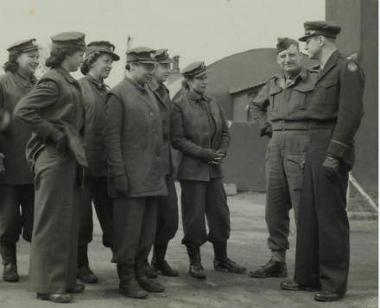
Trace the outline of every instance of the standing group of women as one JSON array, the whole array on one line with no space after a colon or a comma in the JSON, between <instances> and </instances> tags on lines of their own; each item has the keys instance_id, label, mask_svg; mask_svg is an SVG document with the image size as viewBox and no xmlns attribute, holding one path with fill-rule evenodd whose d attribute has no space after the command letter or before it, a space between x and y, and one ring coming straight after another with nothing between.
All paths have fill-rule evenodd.
<instances>
[{"instance_id":1,"label":"standing group of women","mask_svg":"<svg viewBox=\"0 0 380 308\"><path fill-rule=\"evenodd\" d=\"M189 274L198 279L207 278L201 263L200 246L208 240L212 242L215 254L214 267L218 271L243 273L246 269L227 257L227 242L230 231L230 216L223 184L222 164L228 149L230 138L228 127L222 110L214 100L206 96L207 72L203 62L192 63L183 70L184 87L172 102L164 84L170 72L171 59L165 50L154 50L147 48L135 48L127 52L126 77L110 91L104 83L112 68L112 63L121 59L114 51L115 47L107 41L97 41L86 45L84 33L66 32L52 36L51 53L45 64L49 69L37 82L33 76L38 64L38 47L33 39L19 42L9 48L9 60L5 66L5 74L0 81L0 130L0 250L4 265L4 281L17 281L16 243L22 229L25 239L31 241L30 282L39 299L62 303L71 301L73 293L83 293L84 285L77 283L77 278L87 283L95 283L97 278L90 268L86 248L92 237L92 202L95 207L103 232L103 244L113 251L113 262L117 264L120 293L132 298L146 298L150 292L162 292L166 289L154 279L158 271L167 276L178 276L177 272L165 260L168 243L177 231L178 219L177 197L174 185L171 146L179 151L178 179L182 190L181 196L184 236L182 243L186 246L190 261ZM70 74L80 68L85 77L78 81ZM154 245L151 266L146 258ZM206 231L206 216L210 232Z\"/></svg>"}]
</instances>

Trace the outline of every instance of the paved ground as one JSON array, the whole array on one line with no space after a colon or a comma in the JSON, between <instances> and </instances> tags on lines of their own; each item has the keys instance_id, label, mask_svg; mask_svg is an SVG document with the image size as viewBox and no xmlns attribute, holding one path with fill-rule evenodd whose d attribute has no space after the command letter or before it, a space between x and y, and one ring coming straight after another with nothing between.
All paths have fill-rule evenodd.
<instances>
[{"instance_id":1,"label":"paved ground","mask_svg":"<svg viewBox=\"0 0 380 308\"><path fill-rule=\"evenodd\" d=\"M101 279L100 284L93 286L88 286L84 294L76 296L70 307L89 307L93 308L108 307L163 307L171 308L200 307L214 308L225 307L253 307L258 308L287 307L305 307L309 308L318 307L353 307L364 308L377 307L378 285L378 237L376 220L366 221L351 222L351 246L352 253L349 283L349 291L345 299L338 303L328 304L315 303L312 297L313 293L288 293L279 289L280 279L268 279L262 280L252 279L245 275L240 275L217 273L212 270L212 249L210 244L206 244L202 249L203 265L207 269L208 279L204 281L196 281L187 275L188 260L184 248L180 243L183 230L179 231L169 250L168 260L180 271L180 278L158 278L167 288L166 294L152 295L145 301L128 299L117 294L117 280L115 266L109 262L111 256L109 251L102 247L99 229L97 224L93 243L90 246L90 255L92 267ZM232 234L229 244L229 251L230 257L251 269L267 261L268 257L268 252L266 248L266 229L264 221L264 194L243 193L229 199L232 219ZM35 295L28 290L27 275L29 245L22 241L19 246L19 271L21 275L21 283L11 284L0 282L0 307L8 308L23 307L33 308L56 307L56 304L35 300ZM288 257L289 273L293 273L294 250L291 250ZM294 248L294 226L292 226L291 244Z\"/></svg>"}]
</instances>

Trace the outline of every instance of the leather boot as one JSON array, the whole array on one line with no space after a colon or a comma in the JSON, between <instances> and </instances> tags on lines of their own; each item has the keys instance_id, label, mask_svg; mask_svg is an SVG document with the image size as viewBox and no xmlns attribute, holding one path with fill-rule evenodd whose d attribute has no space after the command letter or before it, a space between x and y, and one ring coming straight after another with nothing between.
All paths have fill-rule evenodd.
<instances>
[{"instance_id":1,"label":"leather boot","mask_svg":"<svg viewBox=\"0 0 380 308\"><path fill-rule=\"evenodd\" d=\"M92 284L97 283L98 279L97 277L92 271L89 267L89 263L87 251L87 245L81 245L79 246L78 247L78 263L77 278L83 282L86 283Z\"/></svg>"},{"instance_id":2,"label":"leather boot","mask_svg":"<svg viewBox=\"0 0 380 308\"><path fill-rule=\"evenodd\" d=\"M198 279L206 279L206 275L204 271L204 269L201 263L200 248L199 246L188 244L190 245L186 245L190 263L189 268L189 272L190 276L191 276Z\"/></svg>"},{"instance_id":3,"label":"leather boot","mask_svg":"<svg viewBox=\"0 0 380 308\"><path fill-rule=\"evenodd\" d=\"M259 278L278 277L287 277L287 267L285 262L281 262L271 259L267 262L267 263L255 271L251 271L249 274L250 277L255 278Z\"/></svg>"},{"instance_id":4,"label":"leather boot","mask_svg":"<svg viewBox=\"0 0 380 308\"><path fill-rule=\"evenodd\" d=\"M140 287L136 279L135 272L135 266L133 265L117 265L117 270L119 278L119 293L126 296L131 298L144 299L148 296L148 293Z\"/></svg>"},{"instance_id":5,"label":"leather boot","mask_svg":"<svg viewBox=\"0 0 380 308\"><path fill-rule=\"evenodd\" d=\"M3 280L7 282L15 282L19 281L19 276L17 271L16 250L16 245L14 244L1 244L0 247L0 251L2 258L4 266L3 275Z\"/></svg>"},{"instance_id":6,"label":"leather boot","mask_svg":"<svg viewBox=\"0 0 380 308\"><path fill-rule=\"evenodd\" d=\"M141 265L143 268L145 272L145 275L150 279L154 279L158 278L158 275L155 269L149 264L147 260L144 260L144 261Z\"/></svg>"},{"instance_id":7,"label":"leather boot","mask_svg":"<svg viewBox=\"0 0 380 308\"><path fill-rule=\"evenodd\" d=\"M71 294L63 293L51 293L47 294L41 293L37 293L37 299L50 301L56 303L67 303L71 302L73 298Z\"/></svg>"},{"instance_id":8,"label":"leather boot","mask_svg":"<svg viewBox=\"0 0 380 308\"><path fill-rule=\"evenodd\" d=\"M139 283L140 287L146 291L154 293L161 293L165 291L165 290L164 286L157 282L147 277L145 269L143 262L139 263L137 263L135 268L136 278L137 282Z\"/></svg>"},{"instance_id":9,"label":"leather boot","mask_svg":"<svg viewBox=\"0 0 380 308\"><path fill-rule=\"evenodd\" d=\"M165 257L167 249L168 244L164 244L160 245L154 245L152 262L152 266L156 271L160 272L165 276L174 277L178 276L178 272L170 267L170 266L165 259Z\"/></svg>"},{"instance_id":10,"label":"leather boot","mask_svg":"<svg viewBox=\"0 0 380 308\"><path fill-rule=\"evenodd\" d=\"M237 263L233 261L227 257L227 243L225 242L221 242L219 243L213 243L214 253L214 268L216 271L227 272L235 273L240 274L244 273L246 270L246 268L237 264Z\"/></svg>"}]
</instances>

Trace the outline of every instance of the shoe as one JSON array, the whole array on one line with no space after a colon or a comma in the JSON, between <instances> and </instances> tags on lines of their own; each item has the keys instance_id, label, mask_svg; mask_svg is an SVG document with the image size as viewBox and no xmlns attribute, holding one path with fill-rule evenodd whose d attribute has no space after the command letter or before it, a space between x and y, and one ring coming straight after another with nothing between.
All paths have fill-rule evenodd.
<instances>
[{"instance_id":1,"label":"shoe","mask_svg":"<svg viewBox=\"0 0 380 308\"><path fill-rule=\"evenodd\" d=\"M139 299L143 299L147 298L148 294L148 292L147 292L141 288L136 279L135 274L135 268L134 266L118 265L117 270L120 282L119 285L119 293L125 296L132 298Z\"/></svg>"},{"instance_id":2,"label":"shoe","mask_svg":"<svg viewBox=\"0 0 380 308\"><path fill-rule=\"evenodd\" d=\"M86 283L90 284L94 284L98 282L98 280L97 276L93 273L89 267L90 266L83 266L79 268L78 269L77 274L77 278L83 282Z\"/></svg>"},{"instance_id":3,"label":"shoe","mask_svg":"<svg viewBox=\"0 0 380 308\"><path fill-rule=\"evenodd\" d=\"M314 292L319 290L319 288L311 286L301 285L294 281L288 280L286 281L282 281L280 285L280 286L282 290L293 291L301 291Z\"/></svg>"},{"instance_id":4,"label":"shoe","mask_svg":"<svg viewBox=\"0 0 380 308\"><path fill-rule=\"evenodd\" d=\"M77 284L72 288L71 288L66 289L67 294L68 293L75 294L83 293L85 289L85 286L82 284Z\"/></svg>"},{"instance_id":5,"label":"shoe","mask_svg":"<svg viewBox=\"0 0 380 308\"><path fill-rule=\"evenodd\" d=\"M9 263L4 265L3 276L3 280L7 282L18 282L19 280L19 276L17 270L17 265L12 263Z\"/></svg>"},{"instance_id":6,"label":"shoe","mask_svg":"<svg viewBox=\"0 0 380 308\"><path fill-rule=\"evenodd\" d=\"M249 276L253 278L260 278L279 277L287 277L287 267L285 262L281 262L275 261L272 258L268 263L261 267L257 270L249 273Z\"/></svg>"},{"instance_id":7,"label":"shoe","mask_svg":"<svg viewBox=\"0 0 380 308\"><path fill-rule=\"evenodd\" d=\"M201 263L200 248L199 246L188 244L190 245L186 245L188 254L189 256L190 263L189 268L189 275L197 279L206 279L206 275L204 271L204 269Z\"/></svg>"},{"instance_id":8,"label":"shoe","mask_svg":"<svg viewBox=\"0 0 380 308\"><path fill-rule=\"evenodd\" d=\"M246 270L246 268L237 264L237 263L228 258L224 259L226 260L221 261L214 259L214 269L217 271L224 272L228 272L240 274L244 273Z\"/></svg>"},{"instance_id":9,"label":"shoe","mask_svg":"<svg viewBox=\"0 0 380 308\"><path fill-rule=\"evenodd\" d=\"M143 265L142 265L145 272L145 274L148 278L153 279L159 278L158 277L158 275L154 268L151 266L149 264L146 260Z\"/></svg>"},{"instance_id":10,"label":"shoe","mask_svg":"<svg viewBox=\"0 0 380 308\"><path fill-rule=\"evenodd\" d=\"M55 294L53 293L49 294L37 293L37 299L43 300L47 300L56 303L68 303L72 301L72 299L73 299L71 294L64 293L62 294Z\"/></svg>"},{"instance_id":11,"label":"shoe","mask_svg":"<svg viewBox=\"0 0 380 308\"><path fill-rule=\"evenodd\" d=\"M342 295L335 293L327 291L323 291L318 293L317 292L314 296L314 298L316 301L323 302L328 302L337 301L344 297Z\"/></svg>"},{"instance_id":12,"label":"shoe","mask_svg":"<svg viewBox=\"0 0 380 308\"><path fill-rule=\"evenodd\" d=\"M170 277L177 277L178 275L178 271L174 270L167 262L168 261L164 260L159 263L153 262L152 261L152 266L156 272L161 272L162 274L162 275Z\"/></svg>"},{"instance_id":13,"label":"shoe","mask_svg":"<svg viewBox=\"0 0 380 308\"><path fill-rule=\"evenodd\" d=\"M165 291L165 287L161 284L157 282L152 280L145 276L146 277L136 277L136 279L139 284L141 288L148 292L155 293L161 293Z\"/></svg>"}]
</instances>

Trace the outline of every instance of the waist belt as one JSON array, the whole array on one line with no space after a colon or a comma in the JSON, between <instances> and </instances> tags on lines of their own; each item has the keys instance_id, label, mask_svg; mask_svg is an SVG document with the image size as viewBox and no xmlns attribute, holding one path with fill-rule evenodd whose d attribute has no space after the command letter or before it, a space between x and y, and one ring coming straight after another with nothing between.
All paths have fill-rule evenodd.
<instances>
[{"instance_id":1,"label":"waist belt","mask_svg":"<svg viewBox=\"0 0 380 308\"><path fill-rule=\"evenodd\" d=\"M321 129L329 129L334 128L336 124L336 120L320 121L310 120L312 121L276 121L271 123L272 129L274 131L296 130L300 130Z\"/></svg>"}]
</instances>

